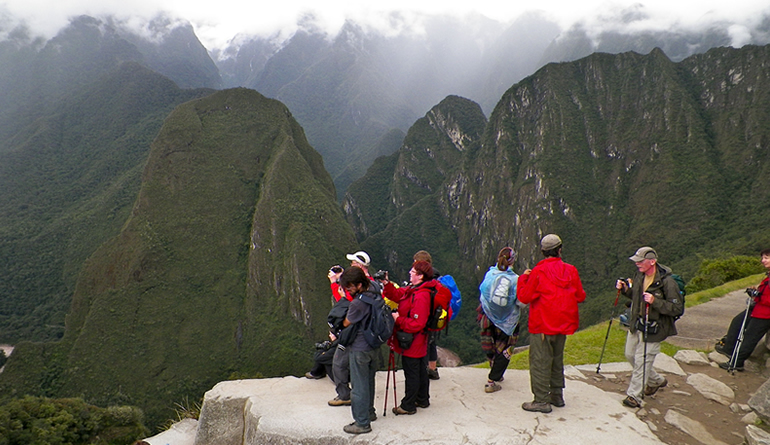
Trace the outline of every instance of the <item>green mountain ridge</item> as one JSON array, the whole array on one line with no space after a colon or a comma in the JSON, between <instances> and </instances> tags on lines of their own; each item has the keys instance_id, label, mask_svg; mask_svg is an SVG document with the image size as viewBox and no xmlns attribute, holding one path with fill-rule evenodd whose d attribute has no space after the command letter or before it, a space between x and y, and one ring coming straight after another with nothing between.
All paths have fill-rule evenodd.
<instances>
[{"instance_id":1,"label":"green mountain ridge","mask_svg":"<svg viewBox=\"0 0 770 445\"><path fill-rule=\"evenodd\" d=\"M308 359L304 346L325 336L330 294L325 271L355 245L355 239L336 203L333 184L319 155L307 144L303 132L284 105L246 89L225 90L178 106L167 118L153 144L142 175L142 184L130 215L119 235L106 242L88 258L78 279L63 339L55 344L21 343L2 376L3 394L78 394L100 405L118 403L142 406L153 425L172 416L172 405L190 394L200 394L218 381L234 375L284 375Z\"/></svg>"},{"instance_id":2,"label":"green mountain ridge","mask_svg":"<svg viewBox=\"0 0 770 445\"><path fill-rule=\"evenodd\" d=\"M413 252L423 247L434 253L434 263L461 282L467 307L476 307L476 286L502 246L511 245L517 253L516 271L533 267L541 258L537 243L545 233L556 232L565 240L564 259L577 266L590 298L581 308L582 325L592 325L610 314L614 279L634 270L626 258L640 245L653 245L661 255L661 261L687 277L694 275L701 258L733 254L753 255L770 243L763 221L770 217L767 207L767 165L770 137L767 64L770 60L770 47L747 46L739 50L721 47L674 64L659 49L649 54L595 54L575 62L550 64L509 89L499 102L481 136L462 153L453 170L443 171L424 160L434 154L434 136L418 121L409 132L402 148L389 158L381 159L350 189L343 204L348 218L363 245L398 273L407 270ZM450 336L447 341L461 351L472 351L475 314L472 309L461 313L458 324L470 334L465 346ZM426 187L431 176L441 183ZM401 201L408 210L398 213ZM385 169L394 174L389 182Z\"/></svg>"},{"instance_id":3,"label":"green mountain ridge","mask_svg":"<svg viewBox=\"0 0 770 445\"><path fill-rule=\"evenodd\" d=\"M163 119L177 104L208 94L211 90L180 90L170 81L134 63L127 63L93 84L67 95L52 108L51 112L17 131L13 138L6 141L0 155L0 254L4 271L0 287L0 336L4 342L15 342L21 339L55 339L63 334L65 312L69 308L76 278L84 261L102 242L118 233L125 221L138 191L141 172L145 162L150 142L160 128Z\"/></svg>"}]
</instances>

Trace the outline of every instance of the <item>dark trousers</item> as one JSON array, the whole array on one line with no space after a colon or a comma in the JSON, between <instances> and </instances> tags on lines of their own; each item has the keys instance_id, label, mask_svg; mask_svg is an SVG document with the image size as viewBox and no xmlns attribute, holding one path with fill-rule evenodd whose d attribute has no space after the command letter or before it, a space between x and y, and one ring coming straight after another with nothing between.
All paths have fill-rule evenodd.
<instances>
[{"instance_id":1,"label":"dark trousers","mask_svg":"<svg viewBox=\"0 0 770 445\"><path fill-rule=\"evenodd\" d=\"M342 349L338 347L335 352L333 362L333 370L334 382L336 386L337 397L342 400L350 400L351 395L349 383L350 381L349 356L349 349Z\"/></svg>"},{"instance_id":2,"label":"dark trousers","mask_svg":"<svg viewBox=\"0 0 770 445\"><path fill-rule=\"evenodd\" d=\"M496 351L492 359L490 371L488 375L488 380L498 382L502 379L510 361L510 359L505 357L502 353Z\"/></svg>"},{"instance_id":3,"label":"dark trousers","mask_svg":"<svg viewBox=\"0 0 770 445\"><path fill-rule=\"evenodd\" d=\"M549 401L549 394L562 395L564 386L563 357L566 335L555 335L531 334L529 356L531 387L535 402L543 403Z\"/></svg>"},{"instance_id":4,"label":"dark trousers","mask_svg":"<svg viewBox=\"0 0 770 445\"><path fill-rule=\"evenodd\" d=\"M746 321L744 337L743 342L739 351L735 365L742 368L746 359L748 359L761 339L770 329L770 319L760 319L749 316ZM746 311L744 310L733 318L727 333L725 343L726 352L732 354L736 345Z\"/></svg>"},{"instance_id":5,"label":"dark trousers","mask_svg":"<svg viewBox=\"0 0 770 445\"><path fill-rule=\"evenodd\" d=\"M401 401L401 408L407 411L412 411L416 410L416 405L419 404L426 407L429 403L429 388L430 382L427 371L428 358L427 355L420 358L413 358L402 356L402 363L405 379L405 394Z\"/></svg>"},{"instance_id":6,"label":"dark trousers","mask_svg":"<svg viewBox=\"0 0 770 445\"><path fill-rule=\"evenodd\" d=\"M375 415L374 400L377 351L371 350L367 351L351 351L349 354L349 365L352 388L351 395L351 409L353 417L356 423L361 426L366 426L370 425L370 418Z\"/></svg>"},{"instance_id":7,"label":"dark trousers","mask_svg":"<svg viewBox=\"0 0 770 445\"><path fill-rule=\"evenodd\" d=\"M437 348L436 341L439 332L435 331L430 331L428 337L428 361L437 361L438 356L437 352Z\"/></svg>"}]
</instances>

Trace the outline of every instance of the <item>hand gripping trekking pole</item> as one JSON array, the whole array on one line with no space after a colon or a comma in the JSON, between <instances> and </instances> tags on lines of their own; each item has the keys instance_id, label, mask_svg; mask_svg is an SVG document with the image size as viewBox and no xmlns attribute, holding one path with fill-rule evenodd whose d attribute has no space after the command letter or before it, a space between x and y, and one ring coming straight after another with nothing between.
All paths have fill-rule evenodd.
<instances>
[{"instance_id":1,"label":"hand gripping trekking pole","mask_svg":"<svg viewBox=\"0 0 770 445\"><path fill-rule=\"evenodd\" d=\"M614 300L613 308L606 335L605 336L604 342L597 367L596 372L597 374L600 373L600 368L607 343L610 331L614 317L615 311L621 291L622 290L618 289L615 301Z\"/></svg>"},{"instance_id":2,"label":"hand gripping trekking pole","mask_svg":"<svg viewBox=\"0 0 770 445\"><path fill-rule=\"evenodd\" d=\"M752 300L750 296L747 300L747 306L739 333L738 338L734 346L733 351L730 359L728 363L728 372L734 375L738 357L744 338L744 333L747 321L751 308L751 302Z\"/></svg>"},{"instance_id":3,"label":"hand gripping trekking pole","mask_svg":"<svg viewBox=\"0 0 770 445\"><path fill-rule=\"evenodd\" d=\"M646 371L647 349L648 326L649 314L649 310L650 304L645 302L645 315L644 319L643 342L644 343L643 350L643 368L642 389L641 398L644 398L644 390L646 387Z\"/></svg>"}]
</instances>

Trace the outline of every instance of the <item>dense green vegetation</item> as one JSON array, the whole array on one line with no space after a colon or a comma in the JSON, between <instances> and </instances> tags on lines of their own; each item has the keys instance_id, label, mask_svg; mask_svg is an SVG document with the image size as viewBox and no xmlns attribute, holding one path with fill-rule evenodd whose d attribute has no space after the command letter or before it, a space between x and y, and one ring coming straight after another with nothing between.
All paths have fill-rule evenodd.
<instances>
[{"instance_id":1,"label":"dense green vegetation","mask_svg":"<svg viewBox=\"0 0 770 445\"><path fill-rule=\"evenodd\" d=\"M577 267L589 297L581 307L581 326L589 326L608 318L613 309L615 279L633 274L635 269L628 257L641 245L656 247L662 262L686 279L692 290L762 270L720 259L697 276L703 258L755 257L758 251L770 245L770 235L764 228L770 215L769 207L770 76L763 65L770 57L770 47L746 47L739 49L719 48L674 64L659 49L647 54L595 54L575 62L551 64L507 90L479 136L459 100L443 105L455 115L458 125L450 131L423 118L410 129L400 150L390 157L377 160L369 172L350 189L343 206L362 244L395 271L403 271L414 250L433 248L437 266L457 278L467 302L459 323L472 331L477 284L501 247L510 244L518 254L515 271L533 267L541 258L537 243L544 234L555 231L564 239L563 259ZM473 141L462 152L443 149L440 141L461 135ZM450 168L439 162L448 152L455 156ZM464 352L473 348L453 344Z\"/></svg>"},{"instance_id":2,"label":"dense green vegetation","mask_svg":"<svg viewBox=\"0 0 770 445\"><path fill-rule=\"evenodd\" d=\"M0 445L125 445L147 436L148 430L142 425L143 415L140 409L128 406L117 406L102 408L87 404L81 399L53 399L37 397L24 397L0 406Z\"/></svg>"},{"instance_id":3,"label":"dense green vegetation","mask_svg":"<svg viewBox=\"0 0 770 445\"><path fill-rule=\"evenodd\" d=\"M49 340L61 338L64 331L64 316L69 307L77 276L84 261L102 243L118 233L128 217L139 189L141 174L152 141L160 128L163 119L177 104L210 93L206 91L181 90L167 79L135 64L126 64L100 81L66 96L50 114L20 129L13 139L0 143L0 228L0 256L4 270L0 282L0 342L16 343L20 340Z\"/></svg>"},{"instance_id":4,"label":"dense green vegetation","mask_svg":"<svg viewBox=\"0 0 770 445\"><path fill-rule=\"evenodd\" d=\"M150 150L134 206L118 234L100 245L85 263L77 281L63 339L57 343L20 343L0 378L1 396L78 394L96 405L129 404L141 407L147 415L147 424L153 428L168 418L174 401L197 396L235 373L248 376L299 373L312 364L311 343L325 337L330 297L326 270L356 248L355 239L336 202L333 184L318 154L307 144L301 129L283 105L247 89L220 91L180 105L167 117Z\"/></svg>"}]
</instances>

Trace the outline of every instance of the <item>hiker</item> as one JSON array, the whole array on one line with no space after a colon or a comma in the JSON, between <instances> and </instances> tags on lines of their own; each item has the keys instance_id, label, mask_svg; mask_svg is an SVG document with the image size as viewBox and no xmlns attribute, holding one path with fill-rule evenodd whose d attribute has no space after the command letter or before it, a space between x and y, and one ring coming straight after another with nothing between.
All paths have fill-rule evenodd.
<instances>
[{"instance_id":1,"label":"hiker","mask_svg":"<svg viewBox=\"0 0 770 445\"><path fill-rule=\"evenodd\" d=\"M490 363L490 370L484 392L491 393L503 389L498 383L503 381L505 371L510 361L511 352L518 338L520 309L516 295L518 276L512 269L515 256L512 248L506 246L498 254L496 265L489 268L479 288L480 292L477 321L481 329L481 345Z\"/></svg>"},{"instance_id":2,"label":"hiker","mask_svg":"<svg viewBox=\"0 0 770 445\"><path fill-rule=\"evenodd\" d=\"M440 376L437 367L438 354L436 341L439 334L439 331L429 331L428 335L428 376L430 380L439 380ZM413 259L414 262L419 261L425 261L429 263L433 266L431 254L423 249L414 254ZM439 276L437 269L433 267L433 277L436 278Z\"/></svg>"},{"instance_id":3,"label":"hiker","mask_svg":"<svg viewBox=\"0 0 770 445\"><path fill-rule=\"evenodd\" d=\"M354 421L343 428L345 432L352 434L361 434L371 432L371 421L376 419L374 404L376 361L377 351L369 345L364 336L364 324L371 315L372 306L358 297L363 294L375 299L380 298L378 287L374 285L361 268L351 267L342 274L340 280L340 285L353 297L343 325L348 332L354 333L349 339L344 336L340 337L340 342L349 352L349 361L350 379L352 384L351 399L351 410Z\"/></svg>"},{"instance_id":4,"label":"hiker","mask_svg":"<svg viewBox=\"0 0 770 445\"><path fill-rule=\"evenodd\" d=\"M767 275L761 282L758 287L750 287L746 291L754 301L748 302L751 306L734 317L729 327L726 335L715 347L715 351L732 358L739 336L741 327L745 325L743 340L737 353L737 357L734 364L734 370L744 371L744 362L749 357L760 340L770 329L770 248L760 251L761 264L768 270ZM729 361L718 365L724 369L729 369ZM748 310L750 315L746 316Z\"/></svg>"},{"instance_id":5,"label":"hiker","mask_svg":"<svg viewBox=\"0 0 770 445\"><path fill-rule=\"evenodd\" d=\"M430 263L423 261L416 261L409 272L410 278L410 285L399 288L395 288L389 281L385 283L383 294L386 298L398 302L398 310L393 315L395 319L395 330L394 335L389 342L390 348L402 356L402 363L405 379L405 394L401 401L399 406L394 407L393 411L396 415L415 414L417 407L426 408L430 405L429 386L430 382L427 371L428 359L427 355L428 337L426 326L431 310L430 305L430 292L428 288L433 278L433 269Z\"/></svg>"},{"instance_id":6,"label":"hiker","mask_svg":"<svg viewBox=\"0 0 770 445\"><path fill-rule=\"evenodd\" d=\"M540 245L544 258L532 270L528 269L519 277L517 295L519 302L530 305L528 325L530 343L529 354L531 389L534 396L534 401L522 403L522 410L547 413L552 411L551 406L561 407L565 406L563 391L565 385L563 363L563 356L566 336L572 334L577 330L579 323L578 304L584 301L586 296L576 267L561 261L562 241L556 234L548 234L542 238Z\"/></svg>"},{"instance_id":7,"label":"hiker","mask_svg":"<svg viewBox=\"0 0 770 445\"><path fill-rule=\"evenodd\" d=\"M646 246L638 249L629 259L635 263L637 270L632 280L617 279L616 288L626 297L631 299L631 310L629 320L629 327L625 347L625 355L633 369L626 396L622 403L630 408L639 408L644 395L654 395L658 389L667 385L668 381L654 370L653 365L656 356L660 351L660 343L669 336L676 335L675 317L682 314L684 310L684 302L680 295L679 286L672 276L671 269L658 263L658 255L653 248Z\"/></svg>"},{"instance_id":8,"label":"hiker","mask_svg":"<svg viewBox=\"0 0 770 445\"><path fill-rule=\"evenodd\" d=\"M337 395L327 403L331 406L345 406L351 404L350 397L350 377L348 352L344 346L338 346L334 353L332 371ZM380 286L371 279L368 270L370 263L370 257L365 251L359 251L345 256L351 263L351 268L357 268L362 270L367 278L377 289L377 293L381 292ZM333 268L329 272L328 276L335 301L339 303L342 298L352 301L352 297L339 283L344 271ZM336 334L332 333L331 337Z\"/></svg>"}]
</instances>

